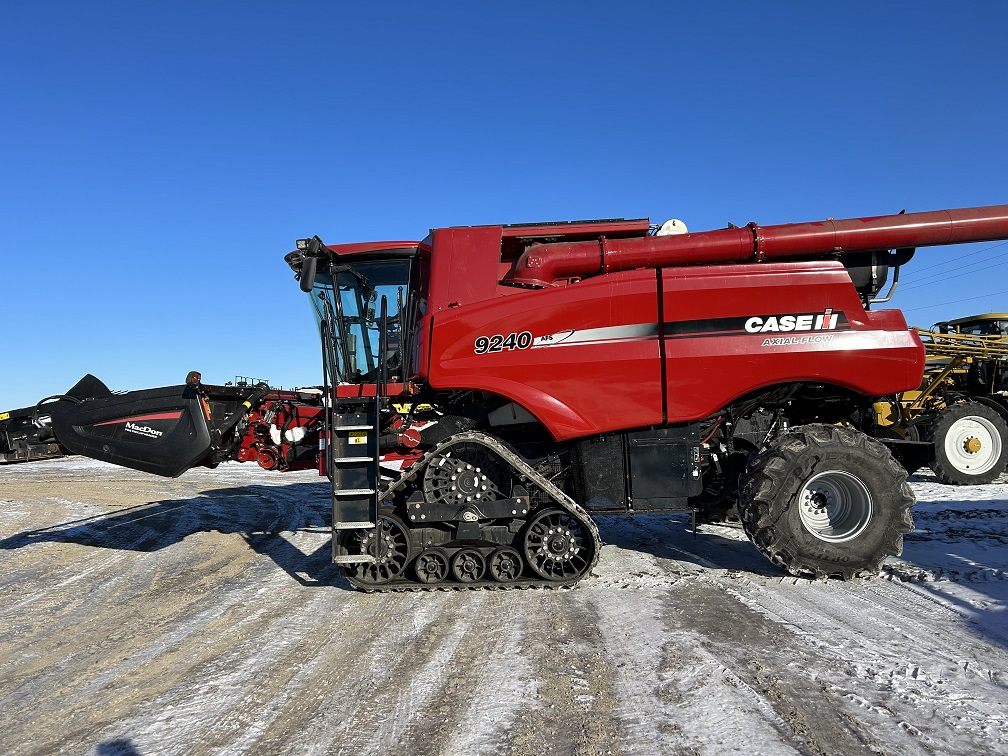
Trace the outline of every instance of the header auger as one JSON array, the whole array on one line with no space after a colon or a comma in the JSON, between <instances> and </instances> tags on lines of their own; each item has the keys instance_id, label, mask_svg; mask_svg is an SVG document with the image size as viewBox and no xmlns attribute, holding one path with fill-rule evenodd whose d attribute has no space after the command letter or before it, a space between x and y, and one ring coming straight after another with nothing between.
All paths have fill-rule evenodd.
<instances>
[{"instance_id":1,"label":"header auger","mask_svg":"<svg viewBox=\"0 0 1008 756\"><path fill-rule=\"evenodd\" d=\"M312 403L320 471L332 479L333 557L352 584L365 590L573 585L592 570L602 547L591 515L603 513L688 512L701 519L715 519L735 508L753 544L776 564L796 575L849 578L876 573L888 556L900 553L913 499L904 471L888 450L912 441L880 433L874 403L920 385L926 359L920 338L896 310L870 310L916 247L1008 238L1008 205L991 207L664 235L643 219L433 229L424 240L326 245L317 237L301 240L286 258L308 296L322 343L323 385ZM237 398L198 384L189 387L183 415L210 444L188 449L180 467L220 461L255 427ZM94 397L53 411L53 427L103 436L96 448L115 455L129 444L167 445L174 433L192 430L148 412L145 439L129 438L122 398ZM216 397L225 402L219 422L198 403ZM141 395L128 412L146 408Z\"/></svg>"}]
</instances>

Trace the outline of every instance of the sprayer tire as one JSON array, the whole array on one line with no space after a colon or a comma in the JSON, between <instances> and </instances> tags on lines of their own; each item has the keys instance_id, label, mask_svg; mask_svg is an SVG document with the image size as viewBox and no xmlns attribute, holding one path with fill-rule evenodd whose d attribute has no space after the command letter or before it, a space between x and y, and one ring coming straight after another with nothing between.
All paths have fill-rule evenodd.
<instances>
[{"instance_id":1,"label":"sprayer tire","mask_svg":"<svg viewBox=\"0 0 1008 756\"><path fill-rule=\"evenodd\" d=\"M1000 414L995 409L979 402L968 401L950 405L941 411L929 426L929 440L933 442L934 458L931 466L936 475L947 483L955 485L977 485L989 483L997 479L1005 470L1008 465L1008 425ZM977 444L976 451L971 451L971 443Z\"/></svg>"}]
</instances>

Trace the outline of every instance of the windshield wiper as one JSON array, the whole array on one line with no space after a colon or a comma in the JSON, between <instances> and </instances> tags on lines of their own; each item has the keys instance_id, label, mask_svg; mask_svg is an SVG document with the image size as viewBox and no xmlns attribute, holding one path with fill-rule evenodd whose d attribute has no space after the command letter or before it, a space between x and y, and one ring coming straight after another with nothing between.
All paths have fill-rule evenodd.
<instances>
[{"instance_id":1,"label":"windshield wiper","mask_svg":"<svg viewBox=\"0 0 1008 756\"><path fill-rule=\"evenodd\" d=\"M365 301L371 301L372 294L374 294L375 290L366 277L354 268L349 263L333 264L331 270L334 282L340 274L348 273L356 278L360 286L362 293L367 295L363 297Z\"/></svg>"},{"instance_id":2,"label":"windshield wiper","mask_svg":"<svg viewBox=\"0 0 1008 756\"><path fill-rule=\"evenodd\" d=\"M323 322L328 321L330 336L338 345L346 371L349 373L351 363L348 346L348 332L337 285L334 280L333 296L334 304L322 291L317 296L322 300L326 313L326 317ZM334 371L339 379L343 376L337 363ZM334 328L338 331L338 336L333 332Z\"/></svg>"}]
</instances>

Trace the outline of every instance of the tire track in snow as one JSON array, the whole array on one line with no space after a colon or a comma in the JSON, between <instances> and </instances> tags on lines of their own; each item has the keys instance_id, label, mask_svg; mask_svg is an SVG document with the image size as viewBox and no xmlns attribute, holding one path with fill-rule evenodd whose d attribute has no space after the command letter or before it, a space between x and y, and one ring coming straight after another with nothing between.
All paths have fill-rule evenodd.
<instances>
[{"instance_id":1,"label":"tire track in snow","mask_svg":"<svg viewBox=\"0 0 1008 756\"><path fill-rule=\"evenodd\" d=\"M793 738L786 723L778 716L766 700L704 648L705 635L669 618L677 612L668 612L664 599L650 590L620 590L614 598L607 589L592 596L614 673L618 714L626 734L624 752L629 754L680 753L715 754L734 752L786 754L801 753L800 748L783 742Z\"/></svg>"},{"instance_id":2,"label":"tire track in snow","mask_svg":"<svg viewBox=\"0 0 1008 756\"><path fill-rule=\"evenodd\" d=\"M977 694L973 680L959 686L945 678L962 678L958 654L949 650L956 647L975 660L978 643L959 613L908 591L892 591L889 581L867 581L871 595L857 583L813 582L791 578L766 578L717 567L706 558L710 552L660 522L657 532L670 534L677 540L656 550L663 554L676 553L680 558L671 561L643 554L621 557L620 562L641 579L637 590L666 586L674 595L681 584L695 582L695 590L708 603L714 599L702 585L707 583L731 596L737 607L724 606L725 617L738 614L726 628L755 621L739 611L739 604L778 624L791 639L778 640L775 645L792 646L796 658L804 657L820 678L803 679L800 687L813 680L811 695L840 706L851 720L859 720L865 704L846 696L850 676L881 689L877 711L887 713L869 727L852 726L862 744L900 742L904 751L927 753L931 747L950 747L964 736L981 749L1004 742L1004 722L997 708L986 705L987 692ZM743 649L734 651L714 634L710 640L721 646L718 658L745 661ZM1004 651L996 647L990 664L977 663L985 669L1003 669ZM938 684L932 686L924 670L937 654ZM778 661L787 669L787 658L778 658L771 650L764 662L768 669L778 669ZM878 633L850 625L852 616L877 627ZM615 562L610 546L606 548L599 571ZM901 727L897 738L886 736L887 729ZM948 618L932 628L936 614ZM990 692L996 702L1004 700L1003 693ZM888 675L890 692L878 678ZM691 556L695 560L693 570L683 563ZM654 573L665 570L666 581ZM950 639L947 624L956 629ZM895 643L896 653L885 650ZM617 579L609 584L628 585ZM888 623L879 621L891 613ZM748 661L759 664L758 655Z\"/></svg>"},{"instance_id":3,"label":"tire track in snow","mask_svg":"<svg viewBox=\"0 0 1008 756\"><path fill-rule=\"evenodd\" d=\"M809 661L817 665L817 673L834 693L842 696L861 710L869 709L882 717L880 724L895 725L915 737L902 748L955 749L966 738L981 752L996 744L1000 748L1008 744L1008 692L999 681L1007 659L1003 649L979 642L958 613L901 585L877 580L864 583L814 582L802 580L760 581L747 577L733 578L712 574L702 578L720 587L741 604L779 624L814 652ZM876 693L874 703L864 698L866 685ZM851 678L862 682L852 696ZM978 673L965 673L972 661Z\"/></svg>"}]
</instances>

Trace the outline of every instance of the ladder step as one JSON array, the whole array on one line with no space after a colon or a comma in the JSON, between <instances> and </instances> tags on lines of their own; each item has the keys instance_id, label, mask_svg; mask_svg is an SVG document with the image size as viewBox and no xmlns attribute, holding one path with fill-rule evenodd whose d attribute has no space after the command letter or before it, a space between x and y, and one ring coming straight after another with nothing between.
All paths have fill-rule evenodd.
<instances>
[{"instance_id":1,"label":"ladder step","mask_svg":"<svg viewBox=\"0 0 1008 756\"><path fill-rule=\"evenodd\" d=\"M333 563L340 564L370 563L374 563L374 557L367 555L337 555L333 557Z\"/></svg>"},{"instance_id":2,"label":"ladder step","mask_svg":"<svg viewBox=\"0 0 1008 756\"><path fill-rule=\"evenodd\" d=\"M375 427L371 425L355 425L351 426L333 426L332 431L364 431L371 430Z\"/></svg>"},{"instance_id":3,"label":"ladder step","mask_svg":"<svg viewBox=\"0 0 1008 756\"><path fill-rule=\"evenodd\" d=\"M375 527L375 523L366 521L361 521L359 522L338 522L333 525L334 530L345 530L368 529Z\"/></svg>"},{"instance_id":4,"label":"ladder step","mask_svg":"<svg viewBox=\"0 0 1008 756\"><path fill-rule=\"evenodd\" d=\"M332 459L334 463L369 463L373 462L373 457L340 457Z\"/></svg>"},{"instance_id":5,"label":"ladder step","mask_svg":"<svg viewBox=\"0 0 1008 756\"><path fill-rule=\"evenodd\" d=\"M341 489L333 491L334 496L354 496L371 495L377 492L373 489Z\"/></svg>"}]
</instances>

